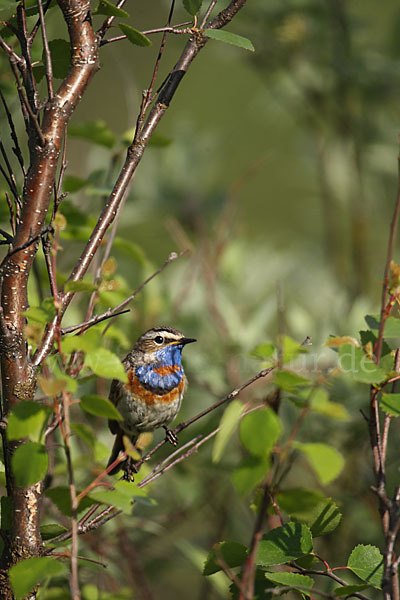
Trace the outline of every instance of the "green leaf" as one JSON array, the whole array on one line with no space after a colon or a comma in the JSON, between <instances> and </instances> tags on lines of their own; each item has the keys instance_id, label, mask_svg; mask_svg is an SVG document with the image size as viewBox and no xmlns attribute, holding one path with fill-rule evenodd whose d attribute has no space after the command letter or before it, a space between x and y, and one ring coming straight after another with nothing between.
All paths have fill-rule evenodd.
<instances>
[{"instance_id":1,"label":"green leaf","mask_svg":"<svg viewBox=\"0 0 400 600\"><path fill-rule=\"evenodd\" d=\"M356 347L351 344L343 344L339 350L339 365L342 371L350 375L354 380L365 383L372 384L378 384L382 382L386 379L386 373L369 358L364 353L362 349Z\"/></svg>"},{"instance_id":2,"label":"green leaf","mask_svg":"<svg viewBox=\"0 0 400 600\"><path fill-rule=\"evenodd\" d=\"M228 406L224 412L220 422L219 431L216 435L212 453L212 459L215 464L220 460L226 445L231 437L236 428L243 410L243 404L238 400L233 400Z\"/></svg>"},{"instance_id":3,"label":"green leaf","mask_svg":"<svg viewBox=\"0 0 400 600\"><path fill-rule=\"evenodd\" d=\"M44 445L36 442L26 442L17 448L12 457L12 467L17 486L24 487L28 487L43 479L47 472L48 468L48 456Z\"/></svg>"},{"instance_id":4,"label":"green leaf","mask_svg":"<svg viewBox=\"0 0 400 600\"><path fill-rule=\"evenodd\" d=\"M109 490L100 489L90 493L90 498L96 502L116 507L122 510L127 514L132 514L133 500L143 499L147 497L147 490L138 487L136 483L124 481L118 481L113 484L115 489Z\"/></svg>"},{"instance_id":5,"label":"green leaf","mask_svg":"<svg viewBox=\"0 0 400 600\"><path fill-rule=\"evenodd\" d=\"M95 15L115 16L122 18L129 18L130 15L125 11L117 7L107 0L100 0L99 4L97 8L93 13Z\"/></svg>"},{"instance_id":6,"label":"green leaf","mask_svg":"<svg viewBox=\"0 0 400 600\"><path fill-rule=\"evenodd\" d=\"M55 504L62 514L69 517L71 516L71 499L70 490L68 486L59 486L57 487L50 488L45 491L45 495ZM78 508L79 513L93 505L93 501L86 495L80 502ZM77 489L77 494L81 493Z\"/></svg>"},{"instance_id":7,"label":"green leaf","mask_svg":"<svg viewBox=\"0 0 400 600\"><path fill-rule=\"evenodd\" d=\"M107 398L100 396L92 394L88 394L83 396L80 401L80 405L82 409L89 413L94 415L116 420L122 420L122 416L112 402Z\"/></svg>"},{"instance_id":8,"label":"green leaf","mask_svg":"<svg viewBox=\"0 0 400 600\"><path fill-rule=\"evenodd\" d=\"M151 40L146 36L136 29L128 25L122 23L118 25L127 38L132 44L143 47L151 46L152 44Z\"/></svg>"},{"instance_id":9,"label":"green leaf","mask_svg":"<svg viewBox=\"0 0 400 600\"><path fill-rule=\"evenodd\" d=\"M243 495L251 491L259 484L263 481L270 468L270 462L269 458L263 458L256 456L248 456L235 471L232 477L234 486L239 494Z\"/></svg>"},{"instance_id":10,"label":"green leaf","mask_svg":"<svg viewBox=\"0 0 400 600\"><path fill-rule=\"evenodd\" d=\"M311 530L313 537L316 537L330 533L339 525L342 516L335 502L330 498L326 497L314 490L303 488L293 488L279 493L276 498L279 507L289 515L292 520L298 521L306 524Z\"/></svg>"},{"instance_id":11,"label":"green leaf","mask_svg":"<svg viewBox=\"0 0 400 600\"><path fill-rule=\"evenodd\" d=\"M370 545L357 545L353 550L348 560L347 566L361 579L367 582L376 588L381 589L382 578L383 574L383 556L377 547Z\"/></svg>"},{"instance_id":12,"label":"green leaf","mask_svg":"<svg viewBox=\"0 0 400 600\"><path fill-rule=\"evenodd\" d=\"M215 40L230 44L240 48L254 52L255 48L250 40L246 38L236 34L223 30L210 29L206 29L204 32L206 36Z\"/></svg>"},{"instance_id":13,"label":"green leaf","mask_svg":"<svg viewBox=\"0 0 400 600\"><path fill-rule=\"evenodd\" d=\"M282 526L275 528L264 535L258 549L256 560L256 564L266 567L275 565L284 564L308 554L313 551L311 532L307 526L299 523L290 522Z\"/></svg>"},{"instance_id":14,"label":"green leaf","mask_svg":"<svg viewBox=\"0 0 400 600\"><path fill-rule=\"evenodd\" d=\"M183 0L183 5L186 10L191 16L195 16L199 11L201 7L202 3L203 0Z\"/></svg>"},{"instance_id":15,"label":"green leaf","mask_svg":"<svg viewBox=\"0 0 400 600\"><path fill-rule=\"evenodd\" d=\"M16 600L21 600L29 594L37 584L50 577L59 575L66 570L65 566L54 558L46 557L36 557L21 560L9 569L9 577L12 589L14 593Z\"/></svg>"},{"instance_id":16,"label":"green leaf","mask_svg":"<svg viewBox=\"0 0 400 600\"><path fill-rule=\"evenodd\" d=\"M303 388L308 386L312 383L310 380L302 377L296 373L292 371L286 370L275 370L274 381L275 385L287 391L292 392L299 388Z\"/></svg>"},{"instance_id":17,"label":"green leaf","mask_svg":"<svg viewBox=\"0 0 400 600\"><path fill-rule=\"evenodd\" d=\"M380 406L384 412L395 417L400 417L400 393L382 393L380 402Z\"/></svg>"},{"instance_id":18,"label":"green leaf","mask_svg":"<svg viewBox=\"0 0 400 600\"><path fill-rule=\"evenodd\" d=\"M258 358L264 360L268 359L274 354L275 350L275 345L272 343L265 343L255 347L251 352L250 355L256 358Z\"/></svg>"},{"instance_id":19,"label":"green leaf","mask_svg":"<svg viewBox=\"0 0 400 600\"><path fill-rule=\"evenodd\" d=\"M86 291L90 292L94 291L98 289L98 286L97 286L90 281L68 281L65 286L64 288L64 292L79 292Z\"/></svg>"},{"instance_id":20,"label":"green leaf","mask_svg":"<svg viewBox=\"0 0 400 600\"><path fill-rule=\"evenodd\" d=\"M35 441L39 441L43 427L50 413L50 409L34 401L25 401L23 400L13 406L11 413L8 418L7 433L8 440L16 440L28 437Z\"/></svg>"},{"instance_id":21,"label":"green leaf","mask_svg":"<svg viewBox=\"0 0 400 600\"><path fill-rule=\"evenodd\" d=\"M335 596L342 597L350 597L354 595L355 593L360 592L365 589L371 586L368 585L370 584L353 584L355 585L350 585L338 587L333 590L335 595Z\"/></svg>"},{"instance_id":22,"label":"green leaf","mask_svg":"<svg viewBox=\"0 0 400 600\"><path fill-rule=\"evenodd\" d=\"M85 366L89 367L95 374L101 377L112 379L114 378L126 383L128 380L124 367L117 355L104 348L98 348L96 351L87 353L85 357Z\"/></svg>"},{"instance_id":23,"label":"green leaf","mask_svg":"<svg viewBox=\"0 0 400 600\"><path fill-rule=\"evenodd\" d=\"M266 458L268 458L281 433L281 423L275 412L270 408L266 407L246 415L242 420L240 426L240 439L245 448L253 455Z\"/></svg>"},{"instance_id":24,"label":"green leaf","mask_svg":"<svg viewBox=\"0 0 400 600\"><path fill-rule=\"evenodd\" d=\"M44 541L49 540L68 531L67 528L66 528L62 526L57 523L51 523L49 524L41 525L40 530L41 536Z\"/></svg>"},{"instance_id":25,"label":"green leaf","mask_svg":"<svg viewBox=\"0 0 400 600\"><path fill-rule=\"evenodd\" d=\"M307 353L307 349L296 341L288 336L281 336L279 341L282 353L282 361L285 365L295 358L301 353Z\"/></svg>"},{"instance_id":26,"label":"green leaf","mask_svg":"<svg viewBox=\"0 0 400 600\"><path fill-rule=\"evenodd\" d=\"M126 514L131 514L133 506L132 503L132 497L129 497L122 493L114 489L115 490L101 490L95 491L90 493L90 497L94 502L107 505L114 506L122 510Z\"/></svg>"},{"instance_id":27,"label":"green leaf","mask_svg":"<svg viewBox=\"0 0 400 600\"><path fill-rule=\"evenodd\" d=\"M72 423L71 426L72 431L76 434L92 448L94 448L96 440L94 433L92 429L86 425L81 423Z\"/></svg>"},{"instance_id":28,"label":"green leaf","mask_svg":"<svg viewBox=\"0 0 400 600\"><path fill-rule=\"evenodd\" d=\"M40 306L33 306L28 309L29 310L22 313L29 320L41 323L46 323L52 321L56 314L56 310L53 297L50 297L43 300Z\"/></svg>"},{"instance_id":29,"label":"green leaf","mask_svg":"<svg viewBox=\"0 0 400 600\"><path fill-rule=\"evenodd\" d=\"M111 149L115 143L115 137L104 121L100 120L95 120L93 121L89 121L69 126L68 131L71 137L80 138Z\"/></svg>"},{"instance_id":30,"label":"green leaf","mask_svg":"<svg viewBox=\"0 0 400 600\"><path fill-rule=\"evenodd\" d=\"M312 588L315 581L310 577L296 573L288 572L266 572L265 577L269 580L280 585L287 586L295 588L299 586L303 587Z\"/></svg>"},{"instance_id":31,"label":"green leaf","mask_svg":"<svg viewBox=\"0 0 400 600\"><path fill-rule=\"evenodd\" d=\"M310 408L314 411L331 418L339 420L347 420L350 418L347 409L343 405L329 400L329 396L328 391L322 388L318 388L311 393L310 402Z\"/></svg>"},{"instance_id":32,"label":"green leaf","mask_svg":"<svg viewBox=\"0 0 400 600\"><path fill-rule=\"evenodd\" d=\"M305 455L321 483L326 484L331 482L339 475L343 468L344 464L344 460L342 456L334 447L321 443L306 443L294 442L293 446Z\"/></svg>"},{"instance_id":33,"label":"green leaf","mask_svg":"<svg viewBox=\"0 0 400 600\"><path fill-rule=\"evenodd\" d=\"M400 338L400 319L392 316L386 318L383 336L386 338ZM365 320L372 331L378 332L380 327L380 315L366 315Z\"/></svg>"},{"instance_id":34,"label":"green leaf","mask_svg":"<svg viewBox=\"0 0 400 600\"><path fill-rule=\"evenodd\" d=\"M241 566L247 558L247 549L244 545L237 542L221 542L214 545L207 557L203 571L203 575L208 576L222 570L222 568L218 562L218 559L222 559L223 563L232 568Z\"/></svg>"},{"instance_id":35,"label":"green leaf","mask_svg":"<svg viewBox=\"0 0 400 600\"><path fill-rule=\"evenodd\" d=\"M66 336L62 338L62 349L64 353L70 353L74 351L82 351L87 353L96 351L101 345L102 338L100 329L97 327L92 327L82 335L78 335Z\"/></svg>"}]
</instances>

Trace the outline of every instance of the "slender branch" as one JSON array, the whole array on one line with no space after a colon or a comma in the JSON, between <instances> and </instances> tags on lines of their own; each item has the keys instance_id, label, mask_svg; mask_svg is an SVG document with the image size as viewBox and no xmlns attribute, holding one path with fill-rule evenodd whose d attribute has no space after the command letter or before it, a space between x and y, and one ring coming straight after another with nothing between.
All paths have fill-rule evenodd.
<instances>
[{"instance_id":1,"label":"slender branch","mask_svg":"<svg viewBox=\"0 0 400 600\"><path fill-rule=\"evenodd\" d=\"M83 323L61 329L61 334L63 335L74 332L74 331L81 330L79 333L81 333L85 331L92 326L97 324L105 320L116 317L123 314L130 312L130 309L128 309L116 312L112 309L108 309L107 312L100 315L96 315L96 316Z\"/></svg>"},{"instance_id":2,"label":"slender branch","mask_svg":"<svg viewBox=\"0 0 400 600\"><path fill-rule=\"evenodd\" d=\"M71 500L71 556L70 563L71 567L70 578L70 588L72 600L79 600L80 596L78 574L78 564L77 560L78 554L78 534L77 517L78 501L74 479L70 446L70 439L71 433L69 411L70 403L69 394L64 391L63 396L64 426L63 436L64 438L64 448L66 456Z\"/></svg>"},{"instance_id":3,"label":"slender branch","mask_svg":"<svg viewBox=\"0 0 400 600\"><path fill-rule=\"evenodd\" d=\"M379 363L381 356L383 340L384 326L389 313L387 306L387 298L389 282L390 281L389 277L396 231L397 229L400 211L400 154L398 160L398 182L397 197L394 212L391 223L390 230L386 261L382 286L381 303L381 313L379 331L375 348L375 359L376 363Z\"/></svg>"},{"instance_id":4,"label":"slender branch","mask_svg":"<svg viewBox=\"0 0 400 600\"><path fill-rule=\"evenodd\" d=\"M9 110L3 94L0 89L0 95L10 128L11 136L15 146L12 148L17 158L21 168L24 176L27 174L25 170L23 157L16 133L15 127L13 121L11 114Z\"/></svg>"},{"instance_id":5,"label":"slender branch","mask_svg":"<svg viewBox=\"0 0 400 600\"><path fill-rule=\"evenodd\" d=\"M268 507L271 501L269 485L266 481L263 485L263 494L253 533L250 544L249 553L244 565L243 570L239 600L252 600L254 593L254 583L256 567L256 555L261 541L264 523Z\"/></svg>"},{"instance_id":6,"label":"slender branch","mask_svg":"<svg viewBox=\"0 0 400 600\"><path fill-rule=\"evenodd\" d=\"M188 21L174 26L168 26L146 30L140 32L144 35L149 35L161 33L169 33L177 35L185 35L193 33L192 27L186 27L192 23L192 21ZM100 46L106 45L108 44L126 39L127 35L121 35L111 38L101 40Z\"/></svg>"},{"instance_id":7,"label":"slender branch","mask_svg":"<svg viewBox=\"0 0 400 600\"><path fill-rule=\"evenodd\" d=\"M46 76L48 91L49 100L52 100L54 96L53 85L53 79L52 62L50 50L47 35L44 13L42 2L42 0L38 0L39 14L42 33L44 56L45 56Z\"/></svg>"},{"instance_id":8,"label":"slender branch","mask_svg":"<svg viewBox=\"0 0 400 600\"><path fill-rule=\"evenodd\" d=\"M206 23L211 13L217 2L217 0L212 0L210 3L208 8L204 16L202 22L201 20L200 29L206 28L205 27Z\"/></svg>"}]
</instances>

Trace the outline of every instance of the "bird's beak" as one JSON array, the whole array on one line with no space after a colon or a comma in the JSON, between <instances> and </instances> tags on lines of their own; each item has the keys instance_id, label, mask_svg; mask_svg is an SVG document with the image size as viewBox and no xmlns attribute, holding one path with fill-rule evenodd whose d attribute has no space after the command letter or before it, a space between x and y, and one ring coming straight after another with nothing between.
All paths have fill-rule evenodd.
<instances>
[{"instance_id":1,"label":"bird's beak","mask_svg":"<svg viewBox=\"0 0 400 600\"><path fill-rule=\"evenodd\" d=\"M193 338L189 338L183 337L185 338L181 338L179 341L175 342L180 345L185 345L191 343L198 341L197 340Z\"/></svg>"}]
</instances>

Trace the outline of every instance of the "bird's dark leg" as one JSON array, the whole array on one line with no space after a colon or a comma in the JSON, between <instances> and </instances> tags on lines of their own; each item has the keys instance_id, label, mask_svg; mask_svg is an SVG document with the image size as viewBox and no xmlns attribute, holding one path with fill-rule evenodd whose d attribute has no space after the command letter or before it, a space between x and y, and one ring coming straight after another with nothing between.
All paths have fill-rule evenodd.
<instances>
[{"instance_id":1,"label":"bird's dark leg","mask_svg":"<svg viewBox=\"0 0 400 600\"><path fill-rule=\"evenodd\" d=\"M176 435L174 434L172 430L168 429L168 427L164 425L163 427L166 433L166 438L169 442L171 445L176 446L178 445L178 439Z\"/></svg>"},{"instance_id":2,"label":"bird's dark leg","mask_svg":"<svg viewBox=\"0 0 400 600\"><path fill-rule=\"evenodd\" d=\"M134 476L138 471L136 464L136 460L132 456L128 456L122 464L121 467L124 473L123 478L124 480L132 482L134 481ZM138 452L139 456L141 456L142 450L135 445L137 440L137 436L132 436L131 441L136 451Z\"/></svg>"}]
</instances>

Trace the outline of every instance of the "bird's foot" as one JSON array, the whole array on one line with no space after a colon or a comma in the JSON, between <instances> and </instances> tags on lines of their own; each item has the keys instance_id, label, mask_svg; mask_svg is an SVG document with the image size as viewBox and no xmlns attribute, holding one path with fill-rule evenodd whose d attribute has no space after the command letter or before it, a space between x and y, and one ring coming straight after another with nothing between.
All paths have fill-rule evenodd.
<instances>
[{"instance_id":1,"label":"bird's foot","mask_svg":"<svg viewBox=\"0 0 400 600\"><path fill-rule=\"evenodd\" d=\"M122 466L123 472L124 473L122 479L131 482L135 481L134 480L134 475L138 472L135 461L132 457L128 457L124 462Z\"/></svg>"},{"instance_id":2,"label":"bird's foot","mask_svg":"<svg viewBox=\"0 0 400 600\"><path fill-rule=\"evenodd\" d=\"M171 445L176 446L178 445L178 440L177 436L173 433L173 431L169 429L165 426L163 426L164 429L166 433L166 438Z\"/></svg>"}]
</instances>

